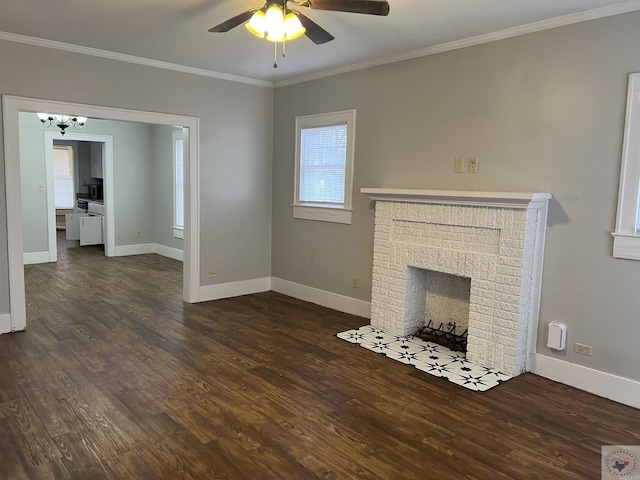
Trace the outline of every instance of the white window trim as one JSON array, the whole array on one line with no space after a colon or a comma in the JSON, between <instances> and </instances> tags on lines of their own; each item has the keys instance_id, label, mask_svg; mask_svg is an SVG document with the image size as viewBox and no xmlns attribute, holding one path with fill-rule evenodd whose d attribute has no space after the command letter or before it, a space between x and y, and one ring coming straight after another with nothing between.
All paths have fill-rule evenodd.
<instances>
[{"instance_id":1,"label":"white window trim","mask_svg":"<svg viewBox=\"0 0 640 480\"><path fill-rule=\"evenodd\" d=\"M356 111L354 109L336 112L296 117L295 124L296 131L295 148L295 166L293 212L293 218L347 224L351 224L352 216L352 200L355 147L355 129ZM301 131L305 128L339 124L347 122L347 156L345 170L344 206L332 206L309 203L299 201L300 177L300 161Z\"/></svg>"},{"instance_id":2,"label":"white window trim","mask_svg":"<svg viewBox=\"0 0 640 480\"><path fill-rule=\"evenodd\" d=\"M184 227L176 225L176 184L177 180L176 177L177 165L176 148L176 144L178 140L184 140L183 131L173 131L172 134L172 144L173 166L173 194L172 198L173 204L173 222L174 224L172 228L173 236L175 238L184 239ZM184 219L184 213L183 216Z\"/></svg>"},{"instance_id":3,"label":"white window trim","mask_svg":"<svg viewBox=\"0 0 640 480\"><path fill-rule=\"evenodd\" d=\"M636 227L640 180L640 132L640 73L629 74L626 114L620 178L615 232L612 233L613 239L613 257L618 258L640 260L640 236L636 231Z\"/></svg>"}]
</instances>

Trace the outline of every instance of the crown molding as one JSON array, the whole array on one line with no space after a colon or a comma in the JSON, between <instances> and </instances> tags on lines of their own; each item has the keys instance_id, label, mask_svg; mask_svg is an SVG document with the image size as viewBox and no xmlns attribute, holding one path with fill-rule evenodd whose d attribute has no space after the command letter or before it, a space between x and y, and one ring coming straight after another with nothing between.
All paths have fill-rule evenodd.
<instances>
[{"instance_id":1,"label":"crown molding","mask_svg":"<svg viewBox=\"0 0 640 480\"><path fill-rule=\"evenodd\" d=\"M640 10L640 0L631 0L624 3L566 15L481 35L402 53L388 57L375 59L358 63L334 68L274 82L274 88L282 87L369 68L432 55L519 36L555 28Z\"/></svg>"},{"instance_id":2,"label":"crown molding","mask_svg":"<svg viewBox=\"0 0 640 480\"><path fill-rule=\"evenodd\" d=\"M44 39L0 31L0 40L38 46L98 57L158 68L196 75L258 86L273 88L273 83L267 81L229 74L193 67L145 58L114 52Z\"/></svg>"}]
</instances>

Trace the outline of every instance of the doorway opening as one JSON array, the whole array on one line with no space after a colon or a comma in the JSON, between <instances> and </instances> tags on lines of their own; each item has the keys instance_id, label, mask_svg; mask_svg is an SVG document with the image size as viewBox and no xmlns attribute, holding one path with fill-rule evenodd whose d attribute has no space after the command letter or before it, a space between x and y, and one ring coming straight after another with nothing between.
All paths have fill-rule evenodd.
<instances>
[{"instance_id":1,"label":"doorway opening","mask_svg":"<svg viewBox=\"0 0 640 480\"><path fill-rule=\"evenodd\" d=\"M8 96L3 96L4 139L6 173L7 219L9 264L10 308L10 326L0 326L1 331L14 331L23 330L26 326L23 255L23 227L20 152L19 117L21 112L33 114L44 111L73 115L81 115L93 119L113 121L136 122L154 125L167 126L182 125L184 138L184 205L185 209L184 222L183 271L183 300L192 303L199 301L199 211L198 198L199 189L197 174L199 166L198 149L198 119L193 117L94 106ZM111 234L114 239L114 255L127 255L127 249L117 252L117 229L109 227L110 220L106 219L107 239ZM105 183L105 216L108 216L109 197L114 198L113 181L111 186ZM55 236L55 210L49 221L53 228L49 229L49 237ZM130 179L133 184L141 179L130 176L125 172L123 176ZM70 139L73 132L69 132L64 136ZM45 133L56 134L52 131Z\"/></svg>"}]
</instances>

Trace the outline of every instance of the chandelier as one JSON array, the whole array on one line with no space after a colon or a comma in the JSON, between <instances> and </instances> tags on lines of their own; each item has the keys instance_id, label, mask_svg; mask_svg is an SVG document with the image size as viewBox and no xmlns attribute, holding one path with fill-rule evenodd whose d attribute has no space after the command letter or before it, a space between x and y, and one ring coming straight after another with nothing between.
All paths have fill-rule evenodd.
<instances>
[{"instance_id":1,"label":"chandelier","mask_svg":"<svg viewBox=\"0 0 640 480\"><path fill-rule=\"evenodd\" d=\"M84 126L87 120L87 117L42 113L37 113L38 117L46 129L52 126L60 127L61 135L65 135L65 130L71 126L79 130Z\"/></svg>"}]
</instances>

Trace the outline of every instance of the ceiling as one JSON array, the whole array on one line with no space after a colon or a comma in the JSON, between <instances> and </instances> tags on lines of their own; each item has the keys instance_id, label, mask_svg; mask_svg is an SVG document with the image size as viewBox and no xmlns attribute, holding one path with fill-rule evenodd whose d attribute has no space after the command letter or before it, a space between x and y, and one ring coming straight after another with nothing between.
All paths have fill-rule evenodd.
<instances>
[{"instance_id":1,"label":"ceiling","mask_svg":"<svg viewBox=\"0 0 640 480\"><path fill-rule=\"evenodd\" d=\"M224 34L207 32L209 28L248 9L261 7L265 0L121 0L99 1L75 0L4 0L0 17L0 38L34 43L32 38L22 38L12 34L27 36L219 73L281 84L315 76L322 76L321 72L354 69L359 64L368 65L421 55L440 49L514 35L520 33L640 9L640 0L389 0L391 14L387 17L297 8L336 37L334 41L317 46L304 36L286 44L287 57L278 59L278 68L273 68L274 54L273 43L253 37L242 25ZM99 55L114 56L101 52L92 52ZM73 50L67 44L59 47Z\"/></svg>"}]
</instances>

